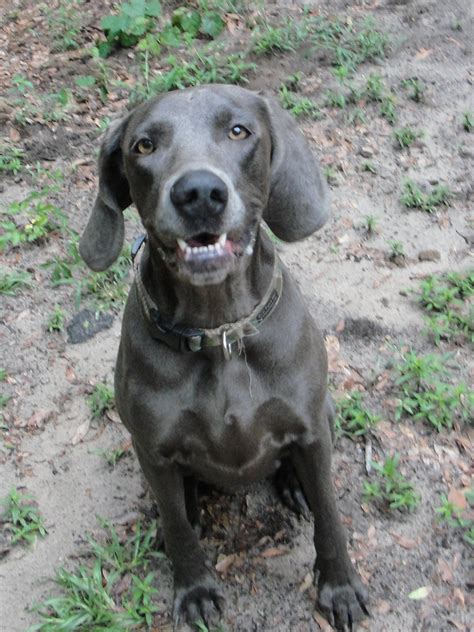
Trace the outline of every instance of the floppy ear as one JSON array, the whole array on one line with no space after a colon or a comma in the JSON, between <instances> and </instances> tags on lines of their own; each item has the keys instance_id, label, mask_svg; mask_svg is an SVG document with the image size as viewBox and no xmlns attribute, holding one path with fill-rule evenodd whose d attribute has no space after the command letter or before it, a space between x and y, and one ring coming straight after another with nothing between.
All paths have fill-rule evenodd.
<instances>
[{"instance_id":1,"label":"floppy ear","mask_svg":"<svg viewBox=\"0 0 474 632\"><path fill-rule=\"evenodd\" d=\"M121 142L128 116L113 123L107 131L101 147L99 158L99 188L97 197L86 227L79 243L79 250L82 257L89 267L96 271L102 271L109 267L118 257L122 249L124 238L124 227L123 210L130 205L132 201L122 162Z\"/></svg>"},{"instance_id":2,"label":"floppy ear","mask_svg":"<svg viewBox=\"0 0 474 632\"><path fill-rule=\"evenodd\" d=\"M329 207L328 190L317 163L306 140L289 114L282 109L274 99L264 98L269 118L272 143L272 156L270 194L267 207L263 214L263 218L277 237L288 242L304 238L320 228L326 221L329 215Z\"/></svg>"}]
</instances>

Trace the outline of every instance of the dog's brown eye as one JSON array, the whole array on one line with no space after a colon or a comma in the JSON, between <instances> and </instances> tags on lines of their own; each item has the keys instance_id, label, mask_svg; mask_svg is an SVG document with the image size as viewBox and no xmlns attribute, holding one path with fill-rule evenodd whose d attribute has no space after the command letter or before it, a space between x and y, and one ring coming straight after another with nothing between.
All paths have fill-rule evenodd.
<instances>
[{"instance_id":1,"label":"dog's brown eye","mask_svg":"<svg viewBox=\"0 0 474 632\"><path fill-rule=\"evenodd\" d=\"M154 146L151 140L150 140L146 138L139 140L136 145L135 148L137 152L143 155L147 155L151 154L154 150Z\"/></svg>"},{"instance_id":2,"label":"dog's brown eye","mask_svg":"<svg viewBox=\"0 0 474 632\"><path fill-rule=\"evenodd\" d=\"M244 126L240 125L235 125L229 132L228 137L232 140L241 140L247 138L250 134L249 130L247 130Z\"/></svg>"}]
</instances>

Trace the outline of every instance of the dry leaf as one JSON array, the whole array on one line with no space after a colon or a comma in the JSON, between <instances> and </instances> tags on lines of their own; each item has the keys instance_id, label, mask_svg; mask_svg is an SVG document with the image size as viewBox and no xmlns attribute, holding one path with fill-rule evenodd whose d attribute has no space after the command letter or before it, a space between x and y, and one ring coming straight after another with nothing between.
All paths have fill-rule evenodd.
<instances>
[{"instance_id":1,"label":"dry leaf","mask_svg":"<svg viewBox=\"0 0 474 632\"><path fill-rule=\"evenodd\" d=\"M432 52L432 49L420 48L417 52L415 56L415 59L420 60L424 59L429 56Z\"/></svg>"},{"instance_id":2,"label":"dry leaf","mask_svg":"<svg viewBox=\"0 0 474 632\"><path fill-rule=\"evenodd\" d=\"M445 559L439 558L438 561L438 570L441 577L443 581L452 584L453 582L453 574L450 567Z\"/></svg>"},{"instance_id":3,"label":"dry leaf","mask_svg":"<svg viewBox=\"0 0 474 632\"><path fill-rule=\"evenodd\" d=\"M47 421L49 421L54 414L54 410L39 410L33 414L26 423L26 426L31 430L35 429L39 429L43 427Z\"/></svg>"},{"instance_id":4,"label":"dry leaf","mask_svg":"<svg viewBox=\"0 0 474 632\"><path fill-rule=\"evenodd\" d=\"M409 550L416 548L419 544L419 542L413 539L391 532L390 534L395 541L403 548Z\"/></svg>"},{"instance_id":5,"label":"dry leaf","mask_svg":"<svg viewBox=\"0 0 474 632\"><path fill-rule=\"evenodd\" d=\"M271 558L281 556L286 554L290 551L288 547L270 547L261 553L260 556L264 558Z\"/></svg>"},{"instance_id":6,"label":"dry leaf","mask_svg":"<svg viewBox=\"0 0 474 632\"><path fill-rule=\"evenodd\" d=\"M467 509L467 501L465 496L462 490L451 487L448 494L448 500L452 503L457 507L461 509Z\"/></svg>"},{"instance_id":7,"label":"dry leaf","mask_svg":"<svg viewBox=\"0 0 474 632\"><path fill-rule=\"evenodd\" d=\"M391 606L389 602L384 600L379 600L381 601L378 601L375 607L376 612L383 615L388 613L391 609Z\"/></svg>"},{"instance_id":8,"label":"dry leaf","mask_svg":"<svg viewBox=\"0 0 474 632\"><path fill-rule=\"evenodd\" d=\"M234 562L236 558L236 554L229 554L221 559L215 566L216 571L220 573L225 573L230 567Z\"/></svg>"},{"instance_id":9,"label":"dry leaf","mask_svg":"<svg viewBox=\"0 0 474 632\"><path fill-rule=\"evenodd\" d=\"M87 433L89 429L91 421L92 420L88 419L79 425L71 441L71 445L76 445L83 440Z\"/></svg>"},{"instance_id":10,"label":"dry leaf","mask_svg":"<svg viewBox=\"0 0 474 632\"><path fill-rule=\"evenodd\" d=\"M323 632L333 632L333 628L319 612L315 611L313 614L313 617L319 626L322 631Z\"/></svg>"},{"instance_id":11,"label":"dry leaf","mask_svg":"<svg viewBox=\"0 0 474 632\"><path fill-rule=\"evenodd\" d=\"M310 589L313 584L313 581L311 573L307 573L304 578L302 583L301 584L298 589L300 593L303 593Z\"/></svg>"},{"instance_id":12,"label":"dry leaf","mask_svg":"<svg viewBox=\"0 0 474 632\"><path fill-rule=\"evenodd\" d=\"M430 594L432 590L432 586L426 585L428 586L423 586L416 589L409 593L408 598L412 600L420 600L425 598Z\"/></svg>"}]
</instances>

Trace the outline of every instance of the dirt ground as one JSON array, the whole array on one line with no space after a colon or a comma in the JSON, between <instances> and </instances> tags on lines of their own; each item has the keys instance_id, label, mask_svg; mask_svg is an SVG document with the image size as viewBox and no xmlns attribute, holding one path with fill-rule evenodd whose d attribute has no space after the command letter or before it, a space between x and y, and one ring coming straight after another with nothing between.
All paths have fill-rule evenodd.
<instances>
[{"instance_id":1,"label":"dirt ground","mask_svg":"<svg viewBox=\"0 0 474 632\"><path fill-rule=\"evenodd\" d=\"M323 229L302 243L281 246L280 254L296 278L328 343L331 381L337 397L353 387L365 391L372 410L382 417L372 440L374 459L396 451L401 455L401 469L414 484L422 499L414 513L387 512L361 501L367 446L344 438L337 442L333 468L340 510L348 533L350 554L370 590L372 615L360 628L373 631L472 630L472 551L458 533L435 520L441 495L471 486L472 434L461 424L440 433L422 423L395 420L389 368L397 345L413 346L420 353L437 351L424 330L423 314L412 292L426 275L471 269L473 138L462 128L462 113L472 109L472 8L467 0L441 1L377 0L369 2L309 2L310 9L354 20L369 15L391 41L386 59L360 65L356 80L378 72L397 95L398 128L406 124L424 130L424 136L407 150L396 149L391 125L376 113L376 104L366 103L366 121L348 124L346 110L325 106L321 120L300 119L300 124L331 180L333 216ZM8 377L0 386L9 399L3 411L0 492L3 498L13 486L24 488L36 498L49 533L32 547L17 546L3 552L0 562L0 631L23 632L38 619L29 607L58 591L52 580L58 567L72 564L85 548L85 533L100 533L97 515L120 525L150 514L152 504L126 433L113 413L92 423L87 398L96 382L112 384L121 323L121 310L112 310L113 324L83 343L71 344L67 331L49 334L44 323L57 304L67 313L67 324L88 302L77 306L73 285L53 286L46 262L66 252L66 238L58 232L42 242L7 250L1 256L2 266L30 271L34 283L14 296L3 296L1 313L2 361ZM219 578L226 598L225 629L239 631L302 631L329 629L314 613L315 591L310 582L314 558L310 523L292 515L279 503L269 482L231 496L213 492L203 498L203 547L214 564L228 555L236 556ZM128 105L122 89L111 89L107 102L87 94L65 120L43 122L38 114L19 125L11 108L11 78L20 72L42 93L74 85L74 76L88 74L87 63L74 51L51 53L51 34L43 5L29 0L5 5L0 40L0 136L24 150L27 163L65 174L53 199L66 213L71 229L82 230L95 194L99 119L114 116ZM301 69L304 94L322 102L327 87L335 88L335 80L325 60L292 52L258 58L259 71L250 75L250 88L277 91L283 78ZM408 177L420 183L447 184L454 195L451 204L431 214L400 206L402 181ZM165 559L156 564L159 612L153 630L168 630L172 591L170 566ZM0 192L4 206L29 194L38 183L25 168L16 175L3 174ZM472 379L472 346L444 343L442 350L452 352L464 380ZM133 75L135 56L129 49L110 58L111 76ZM82 8L90 18L82 45L97 36L97 24L107 10L86 2ZM411 100L400 82L416 76L426 87L422 103ZM300 12L299 2L265 3L269 15L292 16ZM112 468L102 453L123 446L127 454ZM389 241L402 243L405 256L395 262L389 260ZM368 214L378 219L375 235L367 237L361 225ZM130 242L140 229L130 213L127 229ZM223 34L237 46L245 36L245 30ZM411 591L427 586L425 599L409 599ZM377 173L362 170L364 159L374 164Z\"/></svg>"}]
</instances>

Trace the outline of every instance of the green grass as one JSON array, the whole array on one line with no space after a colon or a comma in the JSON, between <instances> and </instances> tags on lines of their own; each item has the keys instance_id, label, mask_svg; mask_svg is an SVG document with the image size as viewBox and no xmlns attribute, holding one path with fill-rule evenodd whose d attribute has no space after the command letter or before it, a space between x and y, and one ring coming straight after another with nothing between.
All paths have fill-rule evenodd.
<instances>
[{"instance_id":1,"label":"green grass","mask_svg":"<svg viewBox=\"0 0 474 632\"><path fill-rule=\"evenodd\" d=\"M428 332L434 337L435 343L439 345L442 340L455 340L461 343L466 340L474 343L474 317L472 305L472 300L474 296L474 271L467 271L463 273L449 273L442 275L433 275L421 281L418 297L419 302L424 310L430 314L426 320Z\"/></svg>"},{"instance_id":2,"label":"green grass","mask_svg":"<svg viewBox=\"0 0 474 632\"><path fill-rule=\"evenodd\" d=\"M60 306L55 305L53 310L48 317L47 323L46 327L48 332L52 333L55 332L60 332L64 331L66 315Z\"/></svg>"},{"instance_id":3,"label":"green grass","mask_svg":"<svg viewBox=\"0 0 474 632\"><path fill-rule=\"evenodd\" d=\"M369 433L381 418L372 413L364 406L362 394L357 391L353 391L337 402L337 410L338 414L336 418L335 428L337 436L345 435L354 440Z\"/></svg>"},{"instance_id":4,"label":"green grass","mask_svg":"<svg viewBox=\"0 0 474 632\"><path fill-rule=\"evenodd\" d=\"M285 85L285 84L281 84L279 91L279 96L281 105L296 117L307 117L316 120L322 117L321 112L317 104L309 98L305 97L301 97L291 90Z\"/></svg>"},{"instance_id":5,"label":"green grass","mask_svg":"<svg viewBox=\"0 0 474 632\"><path fill-rule=\"evenodd\" d=\"M9 144L1 143L0 146L0 173L4 173L14 175L20 173L23 167L25 158L25 151L19 147L13 146Z\"/></svg>"},{"instance_id":6,"label":"green grass","mask_svg":"<svg viewBox=\"0 0 474 632\"><path fill-rule=\"evenodd\" d=\"M363 497L365 501L376 502L380 504L385 509L405 511L413 511L420 499L411 482L406 479L398 470L400 457L396 452L393 456L387 456L383 463L372 462L372 466L376 473L376 480L366 481L364 483Z\"/></svg>"},{"instance_id":7,"label":"green grass","mask_svg":"<svg viewBox=\"0 0 474 632\"><path fill-rule=\"evenodd\" d=\"M404 127L394 131L394 136L400 148L407 148L411 146L416 140L422 138L424 134L423 131L414 129L409 126Z\"/></svg>"},{"instance_id":8,"label":"green grass","mask_svg":"<svg viewBox=\"0 0 474 632\"><path fill-rule=\"evenodd\" d=\"M395 261L399 259L404 258L406 255L403 244L397 240L390 240L386 243L389 245L389 250L388 257L390 261Z\"/></svg>"},{"instance_id":9,"label":"green grass","mask_svg":"<svg viewBox=\"0 0 474 632\"><path fill-rule=\"evenodd\" d=\"M465 131L471 133L474 127L474 113L470 112L465 112L463 115L462 122L462 126Z\"/></svg>"},{"instance_id":10,"label":"green grass","mask_svg":"<svg viewBox=\"0 0 474 632\"><path fill-rule=\"evenodd\" d=\"M452 195L449 189L444 185L438 185L432 188L430 192L426 193L421 190L413 181L409 179L405 181L403 191L400 200L403 206L410 208L414 208L422 210L428 213L434 213L439 206L449 206Z\"/></svg>"},{"instance_id":11,"label":"green grass","mask_svg":"<svg viewBox=\"0 0 474 632\"><path fill-rule=\"evenodd\" d=\"M115 263L110 268L103 272L88 272L86 276L81 278L76 286L78 302L85 298L91 299L98 311L107 311L111 309L120 309L124 304L128 295L129 290L128 275L129 277L131 263L130 256L130 247L126 247ZM62 272L66 273L65 268Z\"/></svg>"},{"instance_id":12,"label":"green grass","mask_svg":"<svg viewBox=\"0 0 474 632\"><path fill-rule=\"evenodd\" d=\"M129 452L124 448L120 447L115 449L107 450L100 450L99 453L103 456L107 463L111 468L114 468L120 460L126 456Z\"/></svg>"},{"instance_id":13,"label":"green grass","mask_svg":"<svg viewBox=\"0 0 474 632\"><path fill-rule=\"evenodd\" d=\"M87 630L117 632L135 629L150 629L153 623L153 618L158 609L153 600L158 591L154 586L154 573L148 570L151 559L164 556L154 551L153 547L156 536L156 523L152 522L146 529L140 522L136 523L134 532L124 539L108 522L101 521L107 533L105 540L100 541L89 538L91 563L87 565L83 564L73 570L59 569L56 576L56 584L61 590L60 595L46 599L42 604L34 606L41 621L30 628L30 632L70 632Z\"/></svg>"},{"instance_id":14,"label":"green grass","mask_svg":"<svg viewBox=\"0 0 474 632\"><path fill-rule=\"evenodd\" d=\"M256 27L253 33L252 52L258 55L265 55L293 51L304 41L308 31L308 22L304 21L290 20L280 26L272 26L266 21L261 25Z\"/></svg>"},{"instance_id":15,"label":"green grass","mask_svg":"<svg viewBox=\"0 0 474 632\"><path fill-rule=\"evenodd\" d=\"M4 508L1 519L11 544L22 543L32 544L36 540L38 536L44 537L47 533L43 520L39 512L30 495L20 493L18 489L13 488L7 497L0 501Z\"/></svg>"},{"instance_id":16,"label":"green grass","mask_svg":"<svg viewBox=\"0 0 474 632\"><path fill-rule=\"evenodd\" d=\"M105 384L97 383L94 388L91 394L87 399L91 412L92 417L95 419L101 418L106 412L114 408L115 404L114 395L113 391Z\"/></svg>"},{"instance_id":17,"label":"green grass","mask_svg":"<svg viewBox=\"0 0 474 632\"><path fill-rule=\"evenodd\" d=\"M19 270L0 270L0 294L2 295L15 296L20 290L31 286L32 282L31 276L28 272Z\"/></svg>"},{"instance_id":18,"label":"green grass","mask_svg":"<svg viewBox=\"0 0 474 632\"><path fill-rule=\"evenodd\" d=\"M409 98L418 103L423 102L426 88L424 84L421 80L416 77L412 77L402 81L402 86L408 90L408 94Z\"/></svg>"},{"instance_id":19,"label":"green grass","mask_svg":"<svg viewBox=\"0 0 474 632\"><path fill-rule=\"evenodd\" d=\"M451 376L449 364L451 358L450 354L435 354L419 355L412 350L401 353L401 360L395 367L395 385L399 396L395 419L399 420L404 414L416 421L423 421L429 424L439 432L444 429L449 429L453 427L455 420L466 422L471 419L474 412L474 392L463 383L456 380L456 384L452 385L448 380Z\"/></svg>"},{"instance_id":20,"label":"green grass","mask_svg":"<svg viewBox=\"0 0 474 632\"><path fill-rule=\"evenodd\" d=\"M453 529L460 531L464 540L472 547L474 547L474 521L471 516L474 508L474 491L471 489L465 493L468 504L468 509L458 506L449 500L446 495L441 495L441 505L434 509L438 515L438 522L442 523Z\"/></svg>"},{"instance_id":21,"label":"green grass","mask_svg":"<svg viewBox=\"0 0 474 632\"><path fill-rule=\"evenodd\" d=\"M67 219L63 211L57 206L48 200L50 189L46 187L41 190L33 192L21 201L12 203L0 213L0 228L3 232L0 236L0 252L10 248L14 248L26 243L32 243L44 240L51 232L65 230L67 223Z\"/></svg>"}]
</instances>

